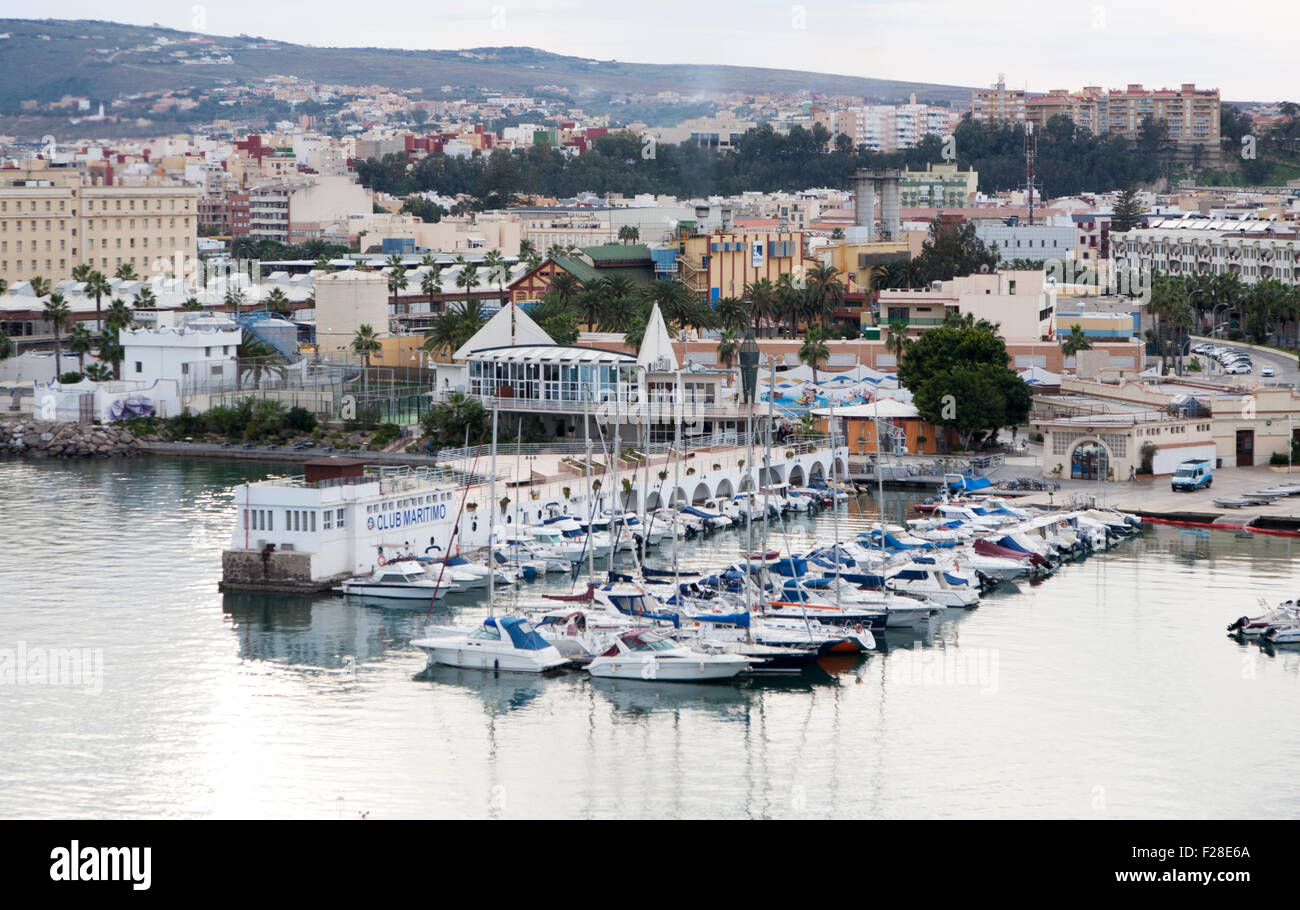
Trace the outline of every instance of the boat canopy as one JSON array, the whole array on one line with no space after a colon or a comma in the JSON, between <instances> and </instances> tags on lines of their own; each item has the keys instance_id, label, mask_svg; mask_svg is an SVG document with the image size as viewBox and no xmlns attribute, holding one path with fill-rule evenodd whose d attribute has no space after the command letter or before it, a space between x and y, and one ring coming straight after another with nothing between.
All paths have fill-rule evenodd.
<instances>
[{"instance_id":1,"label":"boat canopy","mask_svg":"<svg viewBox=\"0 0 1300 910\"><path fill-rule=\"evenodd\" d=\"M544 650L550 646L533 628L527 620L521 617L503 617L496 621L506 630L516 650ZM485 625L493 622L492 618L485 620Z\"/></svg>"}]
</instances>

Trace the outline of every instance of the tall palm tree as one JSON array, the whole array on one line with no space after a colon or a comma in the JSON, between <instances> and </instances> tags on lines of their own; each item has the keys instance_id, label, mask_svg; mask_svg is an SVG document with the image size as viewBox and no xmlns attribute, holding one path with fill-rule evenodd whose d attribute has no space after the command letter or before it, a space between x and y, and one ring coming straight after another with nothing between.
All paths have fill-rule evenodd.
<instances>
[{"instance_id":1,"label":"tall palm tree","mask_svg":"<svg viewBox=\"0 0 1300 910\"><path fill-rule=\"evenodd\" d=\"M624 225L619 228L618 233L618 238L621 243L635 243L639 238L639 230L636 226L628 225Z\"/></svg>"},{"instance_id":2,"label":"tall palm tree","mask_svg":"<svg viewBox=\"0 0 1300 910\"><path fill-rule=\"evenodd\" d=\"M189 296L183 303L181 307L182 311L188 311L193 312L198 311L202 311L203 307L197 297Z\"/></svg>"},{"instance_id":3,"label":"tall palm tree","mask_svg":"<svg viewBox=\"0 0 1300 910\"><path fill-rule=\"evenodd\" d=\"M253 388L259 388L263 378L267 376L283 376L285 367L277 351L245 329L242 333L236 354L237 360L236 381L237 391L243 388L243 378L247 376L251 377Z\"/></svg>"},{"instance_id":4,"label":"tall palm tree","mask_svg":"<svg viewBox=\"0 0 1300 910\"><path fill-rule=\"evenodd\" d=\"M70 309L63 295L58 293L52 293L43 308L42 313L42 319L50 324L53 330L56 359L56 378L62 375L61 366L61 331L70 316Z\"/></svg>"},{"instance_id":5,"label":"tall palm tree","mask_svg":"<svg viewBox=\"0 0 1300 910\"><path fill-rule=\"evenodd\" d=\"M666 323L677 326L683 330L689 324L698 301L685 285L674 279L661 279L648 286L644 292L647 300L653 304L657 304Z\"/></svg>"},{"instance_id":6,"label":"tall palm tree","mask_svg":"<svg viewBox=\"0 0 1300 910\"><path fill-rule=\"evenodd\" d=\"M786 324L791 338L793 338L800 318L804 312L806 292L806 288L800 286L790 273L784 273L778 277L776 285L777 304L776 309L782 319Z\"/></svg>"},{"instance_id":7,"label":"tall palm tree","mask_svg":"<svg viewBox=\"0 0 1300 910\"><path fill-rule=\"evenodd\" d=\"M6 332L0 328L0 362L13 356L14 348L12 341Z\"/></svg>"},{"instance_id":8,"label":"tall palm tree","mask_svg":"<svg viewBox=\"0 0 1300 910\"><path fill-rule=\"evenodd\" d=\"M49 280L43 277L38 276L31 279L30 284L34 295L38 298L47 296L51 291L51 285Z\"/></svg>"},{"instance_id":9,"label":"tall palm tree","mask_svg":"<svg viewBox=\"0 0 1300 910\"><path fill-rule=\"evenodd\" d=\"M822 323L823 328L828 328L831 319L842 303L845 290L841 274L833 265L819 263L808 271L807 313Z\"/></svg>"},{"instance_id":10,"label":"tall palm tree","mask_svg":"<svg viewBox=\"0 0 1300 910\"><path fill-rule=\"evenodd\" d=\"M328 273L332 270L330 260L327 256L323 255L316 260L315 266L315 270Z\"/></svg>"},{"instance_id":11,"label":"tall palm tree","mask_svg":"<svg viewBox=\"0 0 1300 910\"><path fill-rule=\"evenodd\" d=\"M114 379L120 379L120 368L125 355L124 349L120 342L117 329L111 327L111 323L106 318L105 330L99 339L98 345L100 362L110 364L112 368L112 375ZM124 309L126 305L118 301L114 301Z\"/></svg>"},{"instance_id":12,"label":"tall palm tree","mask_svg":"<svg viewBox=\"0 0 1300 910\"><path fill-rule=\"evenodd\" d=\"M1061 346L1063 355L1067 357L1073 357L1080 351L1092 349L1092 343L1080 325L1076 323L1071 326L1069 334L1062 337Z\"/></svg>"},{"instance_id":13,"label":"tall palm tree","mask_svg":"<svg viewBox=\"0 0 1300 910\"><path fill-rule=\"evenodd\" d=\"M400 256L399 259L399 264L394 266L391 265L387 277L387 284L390 297L395 301L400 292L404 290L408 287L408 279L406 276L406 269L400 265Z\"/></svg>"},{"instance_id":14,"label":"tall palm tree","mask_svg":"<svg viewBox=\"0 0 1300 910\"><path fill-rule=\"evenodd\" d=\"M572 274L565 271L559 271L551 276L548 288L544 294L566 309L571 308L580 288L579 284Z\"/></svg>"},{"instance_id":15,"label":"tall palm tree","mask_svg":"<svg viewBox=\"0 0 1300 910\"><path fill-rule=\"evenodd\" d=\"M504 283L509 277L509 267L499 250L493 248L485 255L483 263L488 281L496 283L500 297L504 295Z\"/></svg>"},{"instance_id":16,"label":"tall palm tree","mask_svg":"<svg viewBox=\"0 0 1300 910\"><path fill-rule=\"evenodd\" d=\"M119 298L114 298L105 312L104 317L105 331L115 337L120 330L131 328L134 324L134 316L131 309Z\"/></svg>"},{"instance_id":17,"label":"tall palm tree","mask_svg":"<svg viewBox=\"0 0 1300 910\"><path fill-rule=\"evenodd\" d=\"M456 277L456 286L465 292L465 301L469 302L472 298L473 292L481 283L477 265L466 261L463 256L457 256L457 262L461 267Z\"/></svg>"},{"instance_id":18,"label":"tall palm tree","mask_svg":"<svg viewBox=\"0 0 1300 910\"><path fill-rule=\"evenodd\" d=\"M817 383L817 365L830 358L829 349L825 342L825 336L821 330L815 326L810 326L805 335L804 341L798 353L800 361L811 368L813 375L813 384Z\"/></svg>"},{"instance_id":19,"label":"tall palm tree","mask_svg":"<svg viewBox=\"0 0 1300 910\"><path fill-rule=\"evenodd\" d=\"M103 320L102 322L101 301L103 297L111 295L112 288L107 278L100 271L91 271L87 277L84 290L87 295L94 297L96 306L96 332L102 331Z\"/></svg>"},{"instance_id":20,"label":"tall palm tree","mask_svg":"<svg viewBox=\"0 0 1300 910\"><path fill-rule=\"evenodd\" d=\"M236 287L229 288L224 296L224 304L232 308L236 318L240 315L242 306L246 301L246 296L243 290Z\"/></svg>"},{"instance_id":21,"label":"tall palm tree","mask_svg":"<svg viewBox=\"0 0 1300 910\"><path fill-rule=\"evenodd\" d=\"M94 347L95 338L82 322L78 321L71 328L68 335L68 344L69 350L78 357L79 371L85 374L85 357Z\"/></svg>"},{"instance_id":22,"label":"tall palm tree","mask_svg":"<svg viewBox=\"0 0 1300 910\"><path fill-rule=\"evenodd\" d=\"M769 278L761 278L750 283L745 292L750 304L753 322L753 328L756 335L759 331L761 321L766 320L770 322L773 318L776 301L776 290Z\"/></svg>"},{"instance_id":23,"label":"tall palm tree","mask_svg":"<svg viewBox=\"0 0 1300 910\"><path fill-rule=\"evenodd\" d=\"M382 344L378 339L372 327L368 324L362 324L359 328L350 345L354 353L361 355L363 359L363 364L368 370L371 364L370 359L372 353L382 349Z\"/></svg>"},{"instance_id":24,"label":"tall palm tree","mask_svg":"<svg viewBox=\"0 0 1300 910\"><path fill-rule=\"evenodd\" d=\"M433 312L434 295L441 292L441 281L440 268L435 264L430 264L421 277L421 291L428 296L430 307L430 312Z\"/></svg>"},{"instance_id":25,"label":"tall palm tree","mask_svg":"<svg viewBox=\"0 0 1300 910\"><path fill-rule=\"evenodd\" d=\"M83 263L76 266L72 269L71 274L72 279L82 284L86 282L92 270L92 266L87 263Z\"/></svg>"},{"instance_id":26,"label":"tall palm tree","mask_svg":"<svg viewBox=\"0 0 1300 910\"><path fill-rule=\"evenodd\" d=\"M403 268L403 261L402 256L398 253L394 252L389 255L385 264L389 269L394 271Z\"/></svg>"},{"instance_id":27,"label":"tall palm tree","mask_svg":"<svg viewBox=\"0 0 1300 910\"><path fill-rule=\"evenodd\" d=\"M124 281L133 281L138 279L133 265L129 263L123 263L117 267L114 274L117 279Z\"/></svg>"},{"instance_id":28,"label":"tall palm tree","mask_svg":"<svg viewBox=\"0 0 1300 910\"><path fill-rule=\"evenodd\" d=\"M133 306L138 309L155 307L157 303L156 297L152 291L148 286L142 286L139 292L137 293L133 302Z\"/></svg>"},{"instance_id":29,"label":"tall palm tree","mask_svg":"<svg viewBox=\"0 0 1300 910\"><path fill-rule=\"evenodd\" d=\"M885 344L886 350L895 355L895 365L899 362L910 340L908 334L907 326L902 321L894 321L888 324Z\"/></svg>"}]
</instances>

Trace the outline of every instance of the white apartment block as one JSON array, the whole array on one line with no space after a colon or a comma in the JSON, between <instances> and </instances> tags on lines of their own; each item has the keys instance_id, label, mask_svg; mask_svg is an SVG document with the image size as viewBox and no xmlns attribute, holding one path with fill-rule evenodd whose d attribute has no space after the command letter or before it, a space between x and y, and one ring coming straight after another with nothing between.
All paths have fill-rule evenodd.
<instances>
[{"instance_id":1,"label":"white apartment block","mask_svg":"<svg viewBox=\"0 0 1300 910\"><path fill-rule=\"evenodd\" d=\"M1236 274L1244 284L1253 284L1266 279L1275 279L1287 284L1300 284L1300 228L1290 223L1270 221L1219 221L1206 218L1182 217L1167 219L1152 219L1149 227L1111 236L1112 255L1117 259L1122 254L1128 266L1173 275L1204 274Z\"/></svg>"}]
</instances>

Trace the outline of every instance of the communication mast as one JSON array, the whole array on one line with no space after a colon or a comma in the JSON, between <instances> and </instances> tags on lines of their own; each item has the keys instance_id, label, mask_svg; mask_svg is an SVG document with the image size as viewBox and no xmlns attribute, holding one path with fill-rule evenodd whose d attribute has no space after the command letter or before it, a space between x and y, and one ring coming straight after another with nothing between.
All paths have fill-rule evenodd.
<instances>
[{"instance_id":1,"label":"communication mast","mask_svg":"<svg viewBox=\"0 0 1300 910\"><path fill-rule=\"evenodd\" d=\"M1035 171L1036 157L1036 142L1033 132L1033 122L1026 120L1025 125L1025 150L1026 188L1028 199L1028 221L1030 226L1034 226L1034 193L1036 186L1036 175Z\"/></svg>"}]
</instances>

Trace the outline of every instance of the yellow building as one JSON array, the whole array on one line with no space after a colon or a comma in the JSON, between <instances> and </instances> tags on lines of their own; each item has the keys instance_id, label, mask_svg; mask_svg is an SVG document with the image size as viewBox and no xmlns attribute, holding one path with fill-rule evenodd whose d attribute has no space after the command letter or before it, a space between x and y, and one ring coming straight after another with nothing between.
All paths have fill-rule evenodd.
<instances>
[{"instance_id":1,"label":"yellow building","mask_svg":"<svg viewBox=\"0 0 1300 910\"><path fill-rule=\"evenodd\" d=\"M710 302L725 297L743 297L747 286L756 280L766 278L775 284L782 274L800 275L818 263L803 256L802 235L798 232L759 231L755 232L721 232L683 237L678 258L678 276L695 294Z\"/></svg>"},{"instance_id":2,"label":"yellow building","mask_svg":"<svg viewBox=\"0 0 1300 910\"><path fill-rule=\"evenodd\" d=\"M168 263L158 268L169 269L177 253L191 258L197 251L197 190L188 186L125 186L83 185L81 172L72 169L37 167L0 173L0 278L9 284L41 277L54 283L71 277L73 268L85 263L109 276L122 264L131 264L140 276L151 274L160 260Z\"/></svg>"}]
</instances>

